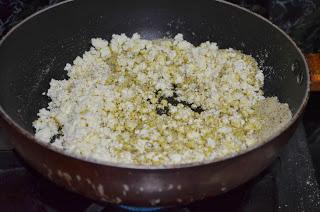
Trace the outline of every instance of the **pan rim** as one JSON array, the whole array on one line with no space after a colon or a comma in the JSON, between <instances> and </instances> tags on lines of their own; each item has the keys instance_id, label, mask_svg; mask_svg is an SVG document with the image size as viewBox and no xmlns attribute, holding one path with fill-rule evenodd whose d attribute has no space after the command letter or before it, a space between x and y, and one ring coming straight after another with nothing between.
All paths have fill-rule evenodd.
<instances>
[{"instance_id":1,"label":"pan rim","mask_svg":"<svg viewBox=\"0 0 320 212\"><path fill-rule=\"evenodd\" d=\"M283 133L296 122L301 115L308 101L310 93L310 78L309 69L307 63L303 54L300 49L292 39L284 31L267 19L262 16L251 11L238 5L228 2L221 0L215 0L216 2L224 4L236 8L252 15L258 18L272 26L275 29L285 36L297 51L301 57L306 71L306 75L307 85L303 99L302 104L299 106L297 111L293 116L289 122L278 130L278 131L257 144L250 147L234 155L228 155L228 156L216 159L205 160L194 162L180 164L162 165L151 166L149 165L140 165L110 162L92 158L84 158L74 154L67 153L61 150L49 145L45 144L38 139L36 139L34 135L24 128L15 122L5 111L0 104L0 116L9 126L13 127L15 131L22 135L32 142L34 142L49 150L62 155L66 157L70 157L74 159L80 160L83 162L92 163L98 165L106 166L110 166L116 168L134 169L145 170L166 170L175 169L190 168L198 166L202 166L212 164L229 160L239 157L252 151L256 149L261 148ZM50 6L40 10L34 13L23 20L8 31L3 37L0 41L0 48L4 42L15 30L28 21L36 16L56 7L60 6L64 4L74 2L74 0L66 0L59 3Z\"/></svg>"}]
</instances>

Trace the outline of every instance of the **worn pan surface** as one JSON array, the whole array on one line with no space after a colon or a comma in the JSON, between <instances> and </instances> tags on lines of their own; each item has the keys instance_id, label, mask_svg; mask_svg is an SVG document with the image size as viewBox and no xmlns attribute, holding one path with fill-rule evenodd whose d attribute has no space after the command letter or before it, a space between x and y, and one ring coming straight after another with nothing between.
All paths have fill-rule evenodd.
<instances>
[{"instance_id":1,"label":"worn pan surface","mask_svg":"<svg viewBox=\"0 0 320 212\"><path fill-rule=\"evenodd\" d=\"M29 165L52 181L66 188L96 200L136 206L165 206L188 203L225 192L247 181L259 173L270 164L295 131L298 121L307 100L309 88L309 77L306 63L300 51L288 36L268 21L248 11L225 2L206 0L202 1L184 0L173 1L167 0L152 1L148 0L132 1L77 0L65 2L35 14L9 32L0 43L0 108L1 122L13 136L12 141L16 149ZM294 118L283 130L276 134L265 144L234 157L219 161L188 164L179 166L159 167L126 166L117 164L103 164L98 161L88 161L68 155L36 142L33 136L32 123L39 109L46 106L49 100L40 94L48 89L50 78L61 79L65 78L64 65L88 49L91 37L101 37L109 40L114 33L125 33L129 35L137 31L145 38L161 38L183 33L186 40L196 44L209 40L216 41L221 48L233 47L257 58L266 76L264 90L267 96L277 95L282 102L287 102L294 114Z\"/></svg>"}]
</instances>

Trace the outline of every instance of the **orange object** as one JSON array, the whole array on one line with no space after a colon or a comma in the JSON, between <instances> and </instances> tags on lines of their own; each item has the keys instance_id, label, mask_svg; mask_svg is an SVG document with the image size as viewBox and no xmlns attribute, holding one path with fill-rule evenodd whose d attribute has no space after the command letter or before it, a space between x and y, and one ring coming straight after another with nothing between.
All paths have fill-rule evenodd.
<instances>
[{"instance_id":1,"label":"orange object","mask_svg":"<svg viewBox=\"0 0 320 212\"><path fill-rule=\"evenodd\" d=\"M311 81L311 91L320 91L320 53L313 53L311 54L306 54L305 56L307 60L310 71Z\"/></svg>"}]
</instances>

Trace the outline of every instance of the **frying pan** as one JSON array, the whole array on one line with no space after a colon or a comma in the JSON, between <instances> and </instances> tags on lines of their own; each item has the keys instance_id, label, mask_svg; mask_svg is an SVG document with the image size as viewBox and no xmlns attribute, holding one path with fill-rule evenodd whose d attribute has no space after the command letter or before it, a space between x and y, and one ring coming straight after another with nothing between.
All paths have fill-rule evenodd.
<instances>
[{"instance_id":1,"label":"frying pan","mask_svg":"<svg viewBox=\"0 0 320 212\"><path fill-rule=\"evenodd\" d=\"M225 192L253 178L269 165L277 156L294 132L307 101L309 89L309 78L308 69L303 56L292 40L281 30L265 19L244 9L226 2L207 0L200 1L186 0L161 0L152 1L148 0L134 1L117 0L112 2L101 0L79 0L64 2L39 12L25 20L6 35L0 43L0 106L1 123L12 136L11 140L16 150L29 165L54 183L92 199L105 202L135 206L169 206L189 203ZM266 96L278 96L280 101L288 103L293 113L293 119L282 129L273 135L264 143L239 154L219 161L206 161L188 164L157 167L103 163L99 161L87 160L61 152L50 146L36 142L32 123L39 109L47 106L49 99L41 94L49 88L51 78L60 79L66 78L66 73L63 69L65 65L90 47L90 38L99 37L109 40L113 34L125 33L130 36L136 32L140 33L143 38L151 39L167 37L171 37L181 32L187 40L196 45L208 40L217 42L220 48L232 48L241 50L257 59L265 75L264 91Z\"/></svg>"}]
</instances>

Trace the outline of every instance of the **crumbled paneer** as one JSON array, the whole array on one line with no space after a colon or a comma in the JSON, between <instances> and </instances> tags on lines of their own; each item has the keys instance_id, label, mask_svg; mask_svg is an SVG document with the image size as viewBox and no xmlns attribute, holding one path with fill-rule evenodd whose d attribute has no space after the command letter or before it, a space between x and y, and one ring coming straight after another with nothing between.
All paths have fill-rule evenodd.
<instances>
[{"instance_id":1,"label":"crumbled paneer","mask_svg":"<svg viewBox=\"0 0 320 212\"><path fill-rule=\"evenodd\" d=\"M90 158L103 161L143 165L160 165L179 164L226 157L243 151L260 141L263 129L267 122L258 105L267 100L281 105L286 118L272 125L279 127L288 122L292 116L287 104L280 104L276 98L265 98L262 91L264 76L254 58L233 49L219 49L216 43L208 41L196 46L184 40L182 34L178 34L173 39L149 40L142 39L136 32L131 38L124 34L112 36L111 42L98 38L92 39L92 48L81 57L77 57L71 64L64 66L69 76L66 80L51 80L47 94L52 100L47 108L41 109L38 114L39 118L32 123L36 131L35 135L38 140L84 158Z\"/></svg>"}]
</instances>

